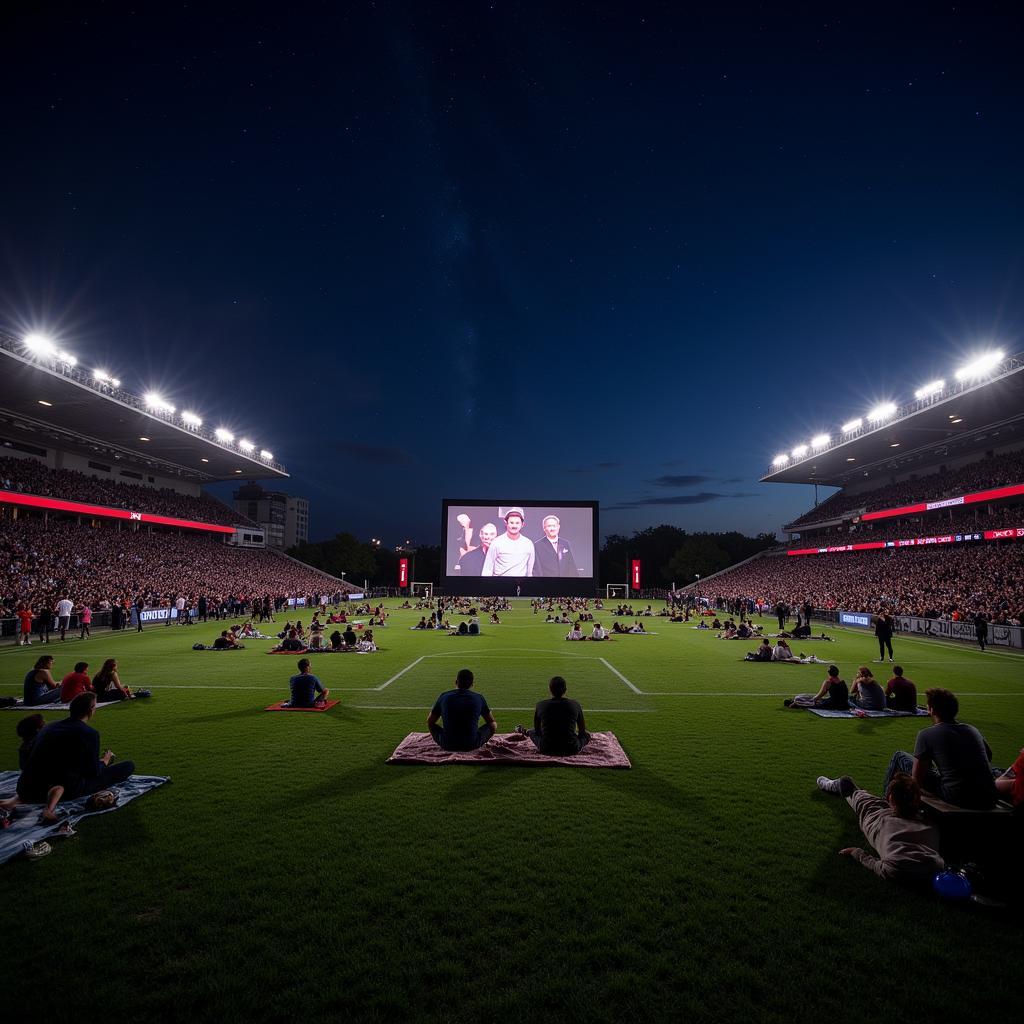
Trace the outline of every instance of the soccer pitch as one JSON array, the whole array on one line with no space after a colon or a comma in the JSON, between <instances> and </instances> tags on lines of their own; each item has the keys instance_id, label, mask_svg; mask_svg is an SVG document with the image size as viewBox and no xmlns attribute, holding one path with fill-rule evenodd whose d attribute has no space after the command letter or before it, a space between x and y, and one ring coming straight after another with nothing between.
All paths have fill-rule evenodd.
<instances>
[{"instance_id":1,"label":"soccer pitch","mask_svg":"<svg viewBox=\"0 0 1024 1024\"><path fill-rule=\"evenodd\" d=\"M153 688L153 699L104 709L92 720L104 743L145 773L171 775L173 782L116 812L82 822L78 837L54 841L54 854L38 862L14 861L0 869L5 1000L15 1019L202 1020L553 1020L827 1020L1001 1018L1022 1004L1022 932L1012 919L954 906L885 883L836 851L862 842L846 802L816 792L815 776L845 772L877 793L893 749L910 749L927 719L829 720L782 709L782 697L818 688L826 667L743 663L754 642L730 641L655 617L643 620L655 634L575 645L522 601L475 639L409 630L422 613L394 610L376 655L313 656L313 669L342 703L323 714L267 714L261 708L285 696L296 657L265 655L272 641L248 641L243 653L192 652L193 642L213 642L219 624L164 628L0 651L0 693L14 694L39 653L53 653L58 678L84 659L95 673L105 657L117 657L123 681ZM528 723L551 674L564 675L592 731L614 731L633 763L632 771L501 767L396 767L383 763L406 733L422 730L431 702L468 666L504 732ZM961 718L980 727L1003 766L1024 746L1024 659L897 636L896 657L919 687L947 685L961 697ZM836 642L793 645L839 665L847 681L877 653L872 636L836 630ZM17 767L16 714L0 715L0 768Z\"/></svg>"}]
</instances>

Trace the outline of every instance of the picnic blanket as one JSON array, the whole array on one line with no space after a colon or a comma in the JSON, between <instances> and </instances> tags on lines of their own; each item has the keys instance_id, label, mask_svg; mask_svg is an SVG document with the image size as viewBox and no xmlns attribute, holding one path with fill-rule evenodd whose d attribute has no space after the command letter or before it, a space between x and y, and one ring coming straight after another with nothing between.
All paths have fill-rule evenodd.
<instances>
[{"instance_id":1,"label":"picnic blanket","mask_svg":"<svg viewBox=\"0 0 1024 1024\"><path fill-rule=\"evenodd\" d=\"M811 713L824 718L881 718L904 717L930 717L926 709L918 707L913 711L875 710L862 710L858 709L838 710L815 708L807 708Z\"/></svg>"},{"instance_id":2,"label":"picnic blanket","mask_svg":"<svg viewBox=\"0 0 1024 1024\"><path fill-rule=\"evenodd\" d=\"M265 708L266 711L291 711L320 712L325 711L339 703L338 699L324 701L312 707L295 707L288 705L287 701L282 700Z\"/></svg>"},{"instance_id":3,"label":"picnic blanket","mask_svg":"<svg viewBox=\"0 0 1024 1024\"><path fill-rule=\"evenodd\" d=\"M301 655L307 653L309 653L306 648L302 648L294 651L289 651L274 649L269 650L264 653L274 655Z\"/></svg>"},{"instance_id":4,"label":"picnic blanket","mask_svg":"<svg viewBox=\"0 0 1024 1024\"><path fill-rule=\"evenodd\" d=\"M85 817L113 812L153 789L170 781L169 777L136 774L131 776L125 783L111 788L118 794L118 803L113 807L96 811L86 811L86 797L60 802L57 810L67 815L56 823L39 823L38 818L43 805L39 804L21 805L15 809L15 817L10 827L0 830L0 864L5 863L23 852L28 847L55 834L66 821L74 825ZM17 770L0 772L0 799L15 796L17 780L20 774Z\"/></svg>"},{"instance_id":5,"label":"picnic blanket","mask_svg":"<svg viewBox=\"0 0 1024 1024\"><path fill-rule=\"evenodd\" d=\"M596 732L591 734L591 740L578 755L557 757L542 755L528 737L515 733L497 734L482 747L470 752L449 752L438 747L429 733L415 732L409 734L398 746L386 763L391 764L433 765L456 764L507 764L541 766L568 766L598 768L631 768L631 764L615 735L610 732Z\"/></svg>"},{"instance_id":6,"label":"picnic blanket","mask_svg":"<svg viewBox=\"0 0 1024 1024\"><path fill-rule=\"evenodd\" d=\"M190 648L194 651L218 651L241 650L245 649L245 644L238 644L234 646L224 647L217 647L213 645L205 645L196 643Z\"/></svg>"},{"instance_id":7,"label":"picnic blanket","mask_svg":"<svg viewBox=\"0 0 1024 1024\"><path fill-rule=\"evenodd\" d=\"M23 698L16 698L17 703L12 705L4 706L0 710L11 711L16 711L20 713L30 713L50 711L68 711L70 707L70 703L55 703L40 705L25 705ZM106 702L97 702L96 709L98 710L109 705L117 705L123 703L123 701L110 701Z\"/></svg>"}]
</instances>

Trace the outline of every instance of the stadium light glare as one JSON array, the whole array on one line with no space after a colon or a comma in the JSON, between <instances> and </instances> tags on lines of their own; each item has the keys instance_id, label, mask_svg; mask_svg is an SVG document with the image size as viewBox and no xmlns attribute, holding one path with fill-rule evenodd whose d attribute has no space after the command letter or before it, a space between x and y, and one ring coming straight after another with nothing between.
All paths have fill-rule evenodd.
<instances>
[{"instance_id":1,"label":"stadium light glare","mask_svg":"<svg viewBox=\"0 0 1024 1024\"><path fill-rule=\"evenodd\" d=\"M829 434L824 433L815 436L811 441L811 449L820 449L829 445L831 439Z\"/></svg>"},{"instance_id":2,"label":"stadium light glare","mask_svg":"<svg viewBox=\"0 0 1024 1024\"><path fill-rule=\"evenodd\" d=\"M921 400L943 392L945 388L945 380L939 379L926 384L915 391L915 398Z\"/></svg>"},{"instance_id":3,"label":"stadium light glare","mask_svg":"<svg viewBox=\"0 0 1024 1024\"><path fill-rule=\"evenodd\" d=\"M796 447L792 450L791 454L794 459L798 459L804 456L808 450L808 446L804 444Z\"/></svg>"},{"instance_id":4,"label":"stadium light glare","mask_svg":"<svg viewBox=\"0 0 1024 1024\"><path fill-rule=\"evenodd\" d=\"M197 415L188 411L183 411L181 414L182 421L188 426L196 428L200 427L202 424L202 419Z\"/></svg>"},{"instance_id":5,"label":"stadium light glare","mask_svg":"<svg viewBox=\"0 0 1024 1024\"><path fill-rule=\"evenodd\" d=\"M956 379L960 381L977 379L986 375L994 370L1005 358L1002 350L994 350L977 357L956 371Z\"/></svg>"},{"instance_id":6,"label":"stadium light glare","mask_svg":"<svg viewBox=\"0 0 1024 1024\"><path fill-rule=\"evenodd\" d=\"M773 459L772 465L777 467L785 465L789 460L789 456L785 454L779 454Z\"/></svg>"},{"instance_id":7,"label":"stadium light glare","mask_svg":"<svg viewBox=\"0 0 1024 1024\"><path fill-rule=\"evenodd\" d=\"M869 421L878 422L891 418L897 412L897 406L891 402L886 402L876 406L868 412L867 417Z\"/></svg>"},{"instance_id":8,"label":"stadium light glare","mask_svg":"<svg viewBox=\"0 0 1024 1024\"><path fill-rule=\"evenodd\" d=\"M250 453L255 450L255 445L246 439L240 439L238 443L239 447L246 453Z\"/></svg>"},{"instance_id":9,"label":"stadium light glare","mask_svg":"<svg viewBox=\"0 0 1024 1024\"><path fill-rule=\"evenodd\" d=\"M850 433L860 429L863 423L863 419L858 417L844 424L841 429L843 433Z\"/></svg>"},{"instance_id":10,"label":"stadium light glare","mask_svg":"<svg viewBox=\"0 0 1024 1024\"><path fill-rule=\"evenodd\" d=\"M217 428L215 431L215 436L220 442L231 443L234 439L234 435L229 431L224 428Z\"/></svg>"},{"instance_id":11,"label":"stadium light glare","mask_svg":"<svg viewBox=\"0 0 1024 1024\"><path fill-rule=\"evenodd\" d=\"M33 332L25 336L22 340L23 345L32 355L47 356L51 357L57 355L57 348L49 338L42 334L37 332Z\"/></svg>"},{"instance_id":12,"label":"stadium light glare","mask_svg":"<svg viewBox=\"0 0 1024 1024\"><path fill-rule=\"evenodd\" d=\"M77 358L73 355L61 349L58 353L60 360L71 367L77 366Z\"/></svg>"},{"instance_id":13,"label":"stadium light glare","mask_svg":"<svg viewBox=\"0 0 1024 1024\"><path fill-rule=\"evenodd\" d=\"M110 378L110 384L115 388L121 388L121 381L117 378Z\"/></svg>"},{"instance_id":14,"label":"stadium light glare","mask_svg":"<svg viewBox=\"0 0 1024 1024\"><path fill-rule=\"evenodd\" d=\"M167 414L175 412L175 407L167 402L156 392L150 391L143 396L144 403L152 410Z\"/></svg>"},{"instance_id":15,"label":"stadium light glare","mask_svg":"<svg viewBox=\"0 0 1024 1024\"><path fill-rule=\"evenodd\" d=\"M94 369L93 374L93 379L100 383L112 383L112 378L104 371L98 369Z\"/></svg>"},{"instance_id":16,"label":"stadium light glare","mask_svg":"<svg viewBox=\"0 0 1024 1024\"><path fill-rule=\"evenodd\" d=\"M260 453L260 457L264 460L269 462L273 460L273 454L269 451L265 449L261 449Z\"/></svg>"}]
</instances>

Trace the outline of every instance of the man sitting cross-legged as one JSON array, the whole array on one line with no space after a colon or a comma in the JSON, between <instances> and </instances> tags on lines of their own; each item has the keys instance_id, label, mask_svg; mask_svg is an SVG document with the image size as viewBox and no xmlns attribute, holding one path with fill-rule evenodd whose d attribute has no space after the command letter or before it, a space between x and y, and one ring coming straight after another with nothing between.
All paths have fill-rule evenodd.
<instances>
[{"instance_id":1,"label":"man sitting cross-legged","mask_svg":"<svg viewBox=\"0 0 1024 1024\"><path fill-rule=\"evenodd\" d=\"M842 848L839 852L854 859L884 879L912 883L927 883L937 871L943 871L943 861L938 851L939 839L937 830L920 820L920 787L909 775L898 771L888 784L884 801L859 788L848 775L833 780L823 776L817 779L818 789L843 796L858 815L860 827L869 843L877 852L877 858L859 847Z\"/></svg>"},{"instance_id":2,"label":"man sitting cross-legged","mask_svg":"<svg viewBox=\"0 0 1024 1024\"><path fill-rule=\"evenodd\" d=\"M323 703L329 695L329 690L324 687L318 677L309 672L311 661L307 658L301 658L297 665L299 672L291 677L289 681L291 695L288 705L292 707L305 708L311 708Z\"/></svg>"},{"instance_id":3,"label":"man sitting cross-legged","mask_svg":"<svg viewBox=\"0 0 1024 1024\"><path fill-rule=\"evenodd\" d=\"M497 724L485 698L481 694L473 692L474 675L470 669L460 669L457 675L454 689L443 692L435 702L427 720L428 729L438 746L449 751L470 751L484 745L495 733ZM482 717L485 724L480 727L479 722Z\"/></svg>"},{"instance_id":4,"label":"man sitting cross-legged","mask_svg":"<svg viewBox=\"0 0 1024 1024\"><path fill-rule=\"evenodd\" d=\"M590 740L590 735L586 730L582 708L578 702L565 697L567 686L565 679L557 675L548 682L551 698L538 703L535 709L534 728L526 731L519 725L516 732L523 732L533 741L540 753L551 756L563 756L578 754Z\"/></svg>"}]
</instances>

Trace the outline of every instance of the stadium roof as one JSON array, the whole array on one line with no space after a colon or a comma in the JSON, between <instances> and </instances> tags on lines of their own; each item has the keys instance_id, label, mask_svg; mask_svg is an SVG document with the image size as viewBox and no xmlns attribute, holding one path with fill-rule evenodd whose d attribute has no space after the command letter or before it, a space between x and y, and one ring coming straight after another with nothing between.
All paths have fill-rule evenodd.
<instances>
[{"instance_id":1,"label":"stadium roof","mask_svg":"<svg viewBox=\"0 0 1024 1024\"><path fill-rule=\"evenodd\" d=\"M772 466L760 480L766 482L807 483L841 487L857 479L882 473L889 474L937 465L951 458L987 451L996 446L1024 440L1024 361L1021 356L1006 358L988 379L981 381L963 381L897 409L884 421L864 425L841 435L816 451L810 450L780 466Z\"/></svg>"},{"instance_id":2,"label":"stadium roof","mask_svg":"<svg viewBox=\"0 0 1024 1024\"><path fill-rule=\"evenodd\" d=\"M7 440L37 447L58 447L87 456L147 467L158 473L198 482L288 477L285 467L256 447L248 453L235 441L222 441L200 426L188 426L170 410L151 409L138 397L109 382L101 381L58 358L34 358L18 350L22 347L12 336L0 333L0 432Z\"/></svg>"}]
</instances>

